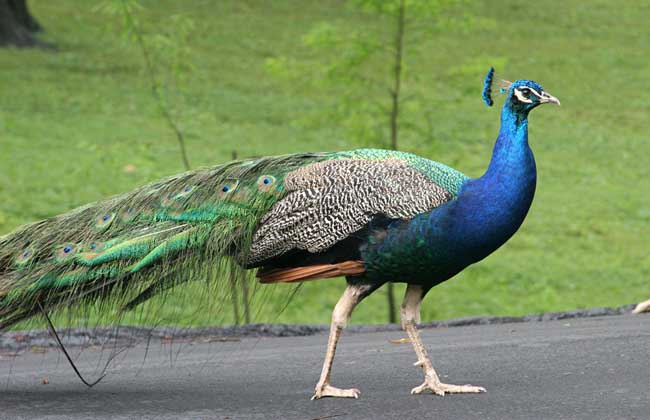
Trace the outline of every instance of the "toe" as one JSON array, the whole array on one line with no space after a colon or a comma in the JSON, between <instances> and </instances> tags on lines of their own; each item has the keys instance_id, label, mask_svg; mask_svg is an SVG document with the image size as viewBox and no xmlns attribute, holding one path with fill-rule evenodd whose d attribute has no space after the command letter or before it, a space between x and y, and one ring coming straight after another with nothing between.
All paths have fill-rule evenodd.
<instances>
[{"instance_id":1,"label":"toe","mask_svg":"<svg viewBox=\"0 0 650 420\"><path fill-rule=\"evenodd\" d=\"M443 384L444 390L448 393L480 393L487 392L485 388L479 386L467 385L457 385Z\"/></svg>"},{"instance_id":2,"label":"toe","mask_svg":"<svg viewBox=\"0 0 650 420\"><path fill-rule=\"evenodd\" d=\"M411 390L411 394L420 394L426 391L429 391L439 396L444 396L446 391L442 388L437 386L431 386L429 383L425 382L421 385L416 387Z\"/></svg>"},{"instance_id":3,"label":"toe","mask_svg":"<svg viewBox=\"0 0 650 420\"><path fill-rule=\"evenodd\" d=\"M410 394L420 394L426 391L429 391L438 396L444 396L447 394L474 393L482 393L487 392L485 388L479 386L467 385L456 385L440 383L426 382L421 385L412 389Z\"/></svg>"},{"instance_id":4,"label":"toe","mask_svg":"<svg viewBox=\"0 0 650 420\"><path fill-rule=\"evenodd\" d=\"M360 395L360 390L355 388L347 389L342 389L334 387L330 385L326 385L320 388L317 388L315 393L312 397L311 400L319 399L325 397L330 397L353 398L358 399Z\"/></svg>"}]
</instances>

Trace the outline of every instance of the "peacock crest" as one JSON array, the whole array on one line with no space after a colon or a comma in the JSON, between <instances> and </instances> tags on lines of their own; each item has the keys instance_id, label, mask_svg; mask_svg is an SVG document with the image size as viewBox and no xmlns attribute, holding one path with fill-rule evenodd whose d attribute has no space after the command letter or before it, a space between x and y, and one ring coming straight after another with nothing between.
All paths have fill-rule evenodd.
<instances>
[{"instance_id":1,"label":"peacock crest","mask_svg":"<svg viewBox=\"0 0 650 420\"><path fill-rule=\"evenodd\" d=\"M493 67L490 67L484 79L482 95L483 100L486 105L491 107L494 103L492 95L492 88L495 77L495 71ZM499 80L499 88L498 92L501 94L505 94L513 83L506 80Z\"/></svg>"}]
</instances>

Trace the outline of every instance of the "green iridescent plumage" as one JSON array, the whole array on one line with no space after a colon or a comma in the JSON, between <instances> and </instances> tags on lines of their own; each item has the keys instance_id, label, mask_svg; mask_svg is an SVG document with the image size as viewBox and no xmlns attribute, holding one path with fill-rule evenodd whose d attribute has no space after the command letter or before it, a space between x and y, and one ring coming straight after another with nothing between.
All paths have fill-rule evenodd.
<instances>
[{"instance_id":1,"label":"green iridescent plumage","mask_svg":"<svg viewBox=\"0 0 650 420\"><path fill-rule=\"evenodd\" d=\"M360 149L349 152L342 152L338 155L355 158L378 160L387 159L397 159L403 161L426 176L431 180L448 191L454 196L456 196L461 185L469 178L462 173L452 168L441 163L422 158L413 154L404 152L379 149Z\"/></svg>"},{"instance_id":2,"label":"green iridescent plumage","mask_svg":"<svg viewBox=\"0 0 650 420\"><path fill-rule=\"evenodd\" d=\"M227 266L231 269L242 269L235 262L244 265L255 232L261 219L286 193L283 182L287 174L312 163L340 159L359 159L372 160L395 159L403 161L455 195L465 176L443 165L405 153L367 149L346 152L289 155L232 162L214 167L180 174L104 201L85 206L62 215L26 226L13 233L0 238L0 330L36 313L39 303L50 309L75 301L114 298L118 305L130 307L149 298L158 292L193 278L201 278L203 273Z\"/></svg>"}]
</instances>

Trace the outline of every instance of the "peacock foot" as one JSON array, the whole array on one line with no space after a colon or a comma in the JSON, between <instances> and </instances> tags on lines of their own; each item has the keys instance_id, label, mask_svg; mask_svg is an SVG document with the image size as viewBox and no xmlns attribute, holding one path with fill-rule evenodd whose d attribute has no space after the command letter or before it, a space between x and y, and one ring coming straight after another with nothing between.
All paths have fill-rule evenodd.
<instances>
[{"instance_id":1,"label":"peacock foot","mask_svg":"<svg viewBox=\"0 0 650 420\"><path fill-rule=\"evenodd\" d=\"M457 385L441 383L441 382L430 378L426 378L423 384L412 389L410 394L420 394L426 391L429 391L436 395L443 396L447 394L474 393L481 393L486 392L485 388L479 386L467 385Z\"/></svg>"},{"instance_id":2,"label":"peacock foot","mask_svg":"<svg viewBox=\"0 0 650 420\"><path fill-rule=\"evenodd\" d=\"M360 395L360 391L356 388L346 389L342 389L334 387L328 384L319 384L315 387L315 393L312 397L311 400L319 399L325 397L332 397L353 398L358 399Z\"/></svg>"},{"instance_id":3,"label":"peacock foot","mask_svg":"<svg viewBox=\"0 0 650 420\"><path fill-rule=\"evenodd\" d=\"M638 314L645 312L650 312L650 300L648 300L638 304L633 311L633 313Z\"/></svg>"}]
</instances>

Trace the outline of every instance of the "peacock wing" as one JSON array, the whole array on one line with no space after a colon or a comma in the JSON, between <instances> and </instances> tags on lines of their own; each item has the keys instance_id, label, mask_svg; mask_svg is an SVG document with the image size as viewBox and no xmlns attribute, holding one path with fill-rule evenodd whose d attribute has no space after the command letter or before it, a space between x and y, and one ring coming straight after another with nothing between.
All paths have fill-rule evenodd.
<instances>
[{"instance_id":1,"label":"peacock wing","mask_svg":"<svg viewBox=\"0 0 650 420\"><path fill-rule=\"evenodd\" d=\"M432 209L452 199L454 195L405 161L397 158L379 159L364 159L345 158L318 162L305 166L287 174L284 183L288 193L264 215L255 233L246 264L250 266L261 265L265 261L297 249L316 253L324 251L365 226L374 217L379 215L394 219L408 219Z\"/></svg>"}]
</instances>

